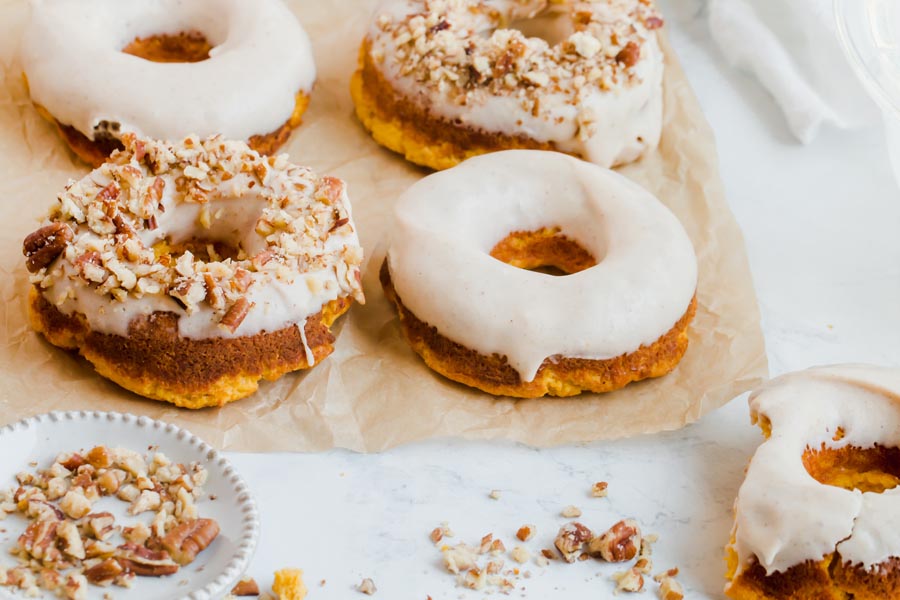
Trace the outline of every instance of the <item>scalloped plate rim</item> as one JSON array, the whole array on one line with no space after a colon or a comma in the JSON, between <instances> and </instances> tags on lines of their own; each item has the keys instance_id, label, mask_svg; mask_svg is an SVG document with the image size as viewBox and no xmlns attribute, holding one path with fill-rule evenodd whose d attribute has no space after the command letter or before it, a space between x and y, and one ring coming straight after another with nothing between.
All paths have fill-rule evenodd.
<instances>
[{"instance_id":1,"label":"scalloped plate rim","mask_svg":"<svg viewBox=\"0 0 900 600\"><path fill-rule=\"evenodd\" d=\"M243 515L241 530L236 549L230 558L224 571L206 586L178 597L177 600L210 600L224 596L246 571L255 553L260 533L260 524L258 507L244 479L221 452L188 430L168 422L130 413L107 411L77 410L73 411L53 411L25 418L0 427L0 439L20 431L36 430L44 423L66 421L73 423L89 421L117 422L126 427L160 429L196 450L197 458L207 464L210 477L221 472L234 496L227 501L233 502L236 510ZM0 599L19 600L26 597L18 590L11 591L0 585ZM54 597L52 593L43 591L42 597ZM220 495L217 499L224 500ZM164 444L159 447L164 450Z\"/></svg>"}]
</instances>

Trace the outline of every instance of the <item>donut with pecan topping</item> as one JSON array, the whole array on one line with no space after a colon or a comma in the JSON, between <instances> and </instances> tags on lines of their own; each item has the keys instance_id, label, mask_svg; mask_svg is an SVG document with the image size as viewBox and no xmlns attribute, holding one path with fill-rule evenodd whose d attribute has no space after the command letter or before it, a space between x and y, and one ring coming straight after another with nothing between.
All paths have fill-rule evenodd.
<instances>
[{"instance_id":1,"label":"donut with pecan topping","mask_svg":"<svg viewBox=\"0 0 900 600\"><path fill-rule=\"evenodd\" d=\"M437 169L449 168L472 156L504 149L538 149L563 151L606 167L633 162L658 145L662 123L664 58L655 33L664 23L651 0L390 0L378 11L360 48L359 67L350 84L357 115L378 143L421 165Z\"/></svg>"},{"instance_id":2,"label":"donut with pecan topping","mask_svg":"<svg viewBox=\"0 0 900 600\"><path fill-rule=\"evenodd\" d=\"M25 239L24 251L31 276L30 321L55 346L78 350L101 374L137 394L191 408L218 406L254 393L261 378L273 380L288 372L312 367L333 351L332 323L356 301L364 302L360 279L362 255L344 182L289 163L285 156L263 157L241 142L189 137L177 144L123 136L125 150L114 153L109 161L60 193L44 224Z\"/></svg>"},{"instance_id":3,"label":"donut with pecan topping","mask_svg":"<svg viewBox=\"0 0 900 600\"><path fill-rule=\"evenodd\" d=\"M311 44L304 30L286 5L279 0L193 0L187 3L180 0L58 0L33 3L22 47L22 62L32 100L41 115L55 125L64 141L79 158L97 168L115 149L122 149L122 136L127 133L164 139L179 139L193 133L202 136L221 134L232 139L247 140L252 148L264 154L273 154L299 125L309 102L316 76Z\"/></svg>"}]
</instances>

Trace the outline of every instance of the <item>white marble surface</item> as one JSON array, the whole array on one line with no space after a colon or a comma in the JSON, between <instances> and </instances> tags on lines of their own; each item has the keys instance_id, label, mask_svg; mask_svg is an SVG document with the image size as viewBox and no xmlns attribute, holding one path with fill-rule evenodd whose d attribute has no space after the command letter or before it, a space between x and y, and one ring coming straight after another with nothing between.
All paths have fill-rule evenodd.
<instances>
[{"instance_id":1,"label":"white marble surface","mask_svg":"<svg viewBox=\"0 0 900 600\"><path fill-rule=\"evenodd\" d=\"M490 531L512 546L514 531L523 523L536 523L540 535L528 545L535 550L550 545L566 504L582 506L586 525L603 529L623 516L632 516L662 537L654 547L657 570L678 565L688 598L722 598L724 564L721 555L731 524L730 508L746 463L761 437L749 424L745 400L741 398L681 432L619 442L542 450L500 443L431 442L367 456L338 451L314 455L230 455L256 491L264 519L261 543L250 573L269 586L273 569L290 565L305 569L311 598L363 598L353 588L364 576L375 579L378 598L399 599L481 598L482 593L462 590L442 568L427 533L442 521L449 521L459 540L474 543ZM716 133L729 201L744 231L760 301L773 375L821 363L851 361L898 364L900 357L900 193L893 183L881 131L823 131L813 144L804 147L793 142L775 105L748 76L730 70L712 47L699 0L664 0L670 35ZM529 566L531 579L521 579L515 598L611 598L613 567L590 561L573 565ZM588 488L596 480L610 481L609 499L591 499ZM503 492L499 501L487 497L492 488Z\"/></svg>"}]
</instances>

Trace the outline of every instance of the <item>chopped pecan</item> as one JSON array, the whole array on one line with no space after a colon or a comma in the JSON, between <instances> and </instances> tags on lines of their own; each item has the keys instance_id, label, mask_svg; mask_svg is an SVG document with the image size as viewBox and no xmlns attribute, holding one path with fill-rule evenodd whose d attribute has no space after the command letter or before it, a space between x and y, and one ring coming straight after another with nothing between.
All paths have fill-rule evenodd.
<instances>
[{"instance_id":1,"label":"chopped pecan","mask_svg":"<svg viewBox=\"0 0 900 600\"><path fill-rule=\"evenodd\" d=\"M117 199L120 193L120 188L116 182L112 182L97 193L96 199L109 206Z\"/></svg>"},{"instance_id":2,"label":"chopped pecan","mask_svg":"<svg viewBox=\"0 0 900 600\"><path fill-rule=\"evenodd\" d=\"M531 539L534 535L536 528L534 525L524 525L517 530L516 537L521 541L527 541Z\"/></svg>"},{"instance_id":3,"label":"chopped pecan","mask_svg":"<svg viewBox=\"0 0 900 600\"><path fill-rule=\"evenodd\" d=\"M432 542L436 544L440 542L443 538L443 529L439 527L433 529L429 536Z\"/></svg>"},{"instance_id":4,"label":"chopped pecan","mask_svg":"<svg viewBox=\"0 0 900 600\"><path fill-rule=\"evenodd\" d=\"M25 531L18 539L18 547L26 552L35 559L50 562L61 559L61 554L56 546L57 540L57 531L60 521L35 521L29 524Z\"/></svg>"},{"instance_id":5,"label":"chopped pecan","mask_svg":"<svg viewBox=\"0 0 900 600\"><path fill-rule=\"evenodd\" d=\"M608 482L600 481L593 484L591 492L593 497L606 497L608 494Z\"/></svg>"},{"instance_id":6,"label":"chopped pecan","mask_svg":"<svg viewBox=\"0 0 900 600\"><path fill-rule=\"evenodd\" d=\"M336 220L329 231L329 232L333 232L345 225L351 221L346 217L340 218Z\"/></svg>"},{"instance_id":7,"label":"chopped pecan","mask_svg":"<svg viewBox=\"0 0 900 600\"><path fill-rule=\"evenodd\" d=\"M613 574L612 578L616 583L616 592L622 591L629 592L638 592L643 589L644 581L642 574L636 568L631 569Z\"/></svg>"},{"instance_id":8,"label":"chopped pecan","mask_svg":"<svg viewBox=\"0 0 900 600\"><path fill-rule=\"evenodd\" d=\"M81 560L85 558L85 550L84 545L77 527L72 521L64 521L59 524L57 529L58 545L61 550L67 555L73 558Z\"/></svg>"},{"instance_id":9,"label":"chopped pecan","mask_svg":"<svg viewBox=\"0 0 900 600\"><path fill-rule=\"evenodd\" d=\"M647 29L652 30L657 29L663 27L664 23L663 19L659 17L655 16L650 16L645 21L645 25Z\"/></svg>"},{"instance_id":10,"label":"chopped pecan","mask_svg":"<svg viewBox=\"0 0 900 600\"><path fill-rule=\"evenodd\" d=\"M61 465L70 471L76 471L80 467L86 464L87 460L80 453L72 453L66 456L60 458L64 459L59 461Z\"/></svg>"},{"instance_id":11,"label":"chopped pecan","mask_svg":"<svg viewBox=\"0 0 900 600\"><path fill-rule=\"evenodd\" d=\"M104 559L112 556L116 552L116 547L110 543L91 539L87 539L84 544L85 550L85 557L88 559L95 559L99 558Z\"/></svg>"},{"instance_id":12,"label":"chopped pecan","mask_svg":"<svg viewBox=\"0 0 900 600\"><path fill-rule=\"evenodd\" d=\"M337 178L329 176L323 176L317 183L317 196L329 205L339 202L342 196L344 187L343 181Z\"/></svg>"},{"instance_id":13,"label":"chopped pecan","mask_svg":"<svg viewBox=\"0 0 900 600\"><path fill-rule=\"evenodd\" d=\"M179 570L179 565L173 561L167 551L154 551L130 542L118 547L117 559L125 571L133 573L139 576L147 576L156 577L174 574Z\"/></svg>"},{"instance_id":14,"label":"chopped pecan","mask_svg":"<svg viewBox=\"0 0 900 600\"><path fill-rule=\"evenodd\" d=\"M115 470L107 470L98 477L96 481L98 488L103 495L109 495L114 494L118 491L121 481Z\"/></svg>"},{"instance_id":15,"label":"chopped pecan","mask_svg":"<svg viewBox=\"0 0 900 600\"><path fill-rule=\"evenodd\" d=\"M179 565L187 565L194 561L198 554L207 548L219 534L219 527L216 521L209 519L193 519L179 524L162 539L161 545Z\"/></svg>"},{"instance_id":16,"label":"chopped pecan","mask_svg":"<svg viewBox=\"0 0 900 600\"><path fill-rule=\"evenodd\" d=\"M114 582L116 578L120 576L125 571L121 564L115 559L111 558L107 558L100 563L84 571L84 575L89 582L96 585L107 586Z\"/></svg>"},{"instance_id":17,"label":"chopped pecan","mask_svg":"<svg viewBox=\"0 0 900 600\"><path fill-rule=\"evenodd\" d=\"M627 68L634 66L639 61L641 53L640 46L636 43L630 40L626 45L616 56L616 60Z\"/></svg>"},{"instance_id":18,"label":"chopped pecan","mask_svg":"<svg viewBox=\"0 0 900 600\"><path fill-rule=\"evenodd\" d=\"M615 524L607 531L590 542L588 551L592 556L599 557L609 562L622 562L630 560L636 556L641 545L641 532L637 522L632 519L625 519Z\"/></svg>"},{"instance_id":19,"label":"chopped pecan","mask_svg":"<svg viewBox=\"0 0 900 600\"><path fill-rule=\"evenodd\" d=\"M235 271L232 280L237 290L243 293L247 291L252 281L252 276L250 272L243 268L238 267Z\"/></svg>"},{"instance_id":20,"label":"chopped pecan","mask_svg":"<svg viewBox=\"0 0 900 600\"><path fill-rule=\"evenodd\" d=\"M51 503L44 500L33 499L28 501L26 512L26 516L42 521L49 520L61 521L65 519L65 516L61 510Z\"/></svg>"},{"instance_id":21,"label":"chopped pecan","mask_svg":"<svg viewBox=\"0 0 900 600\"><path fill-rule=\"evenodd\" d=\"M74 237L73 231L67 224L59 223L52 223L37 230L26 237L23 244L23 252L26 257L26 266L29 272L35 273L41 269L48 266L63 252L67 245Z\"/></svg>"},{"instance_id":22,"label":"chopped pecan","mask_svg":"<svg viewBox=\"0 0 900 600\"><path fill-rule=\"evenodd\" d=\"M357 588L362 593L368 595L373 595L377 590L375 584L371 578L364 578Z\"/></svg>"},{"instance_id":23,"label":"chopped pecan","mask_svg":"<svg viewBox=\"0 0 900 600\"><path fill-rule=\"evenodd\" d=\"M581 555L584 545L593 539L593 535L590 529L580 523L574 522L565 525L560 529L555 540L555 545L567 562L574 562Z\"/></svg>"},{"instance_id":24,"label":"chopped pecan","mask_svg":"<svg viewBox=\"0 0 900 600\"><path fill-rule=\"evenodd\" d=\"M107 511L102 513L93 513L86 516L85 520L89 528L90 533L98 540L103 541L107 540L116 529L114 516Z\"/></svg>"},{"instance_id":25,"label":"chopped pecan","mask_svg":"<svg viewBox=\"0 0 900 600\"><path fill-rule=\"evenodd\" d=\"M62 589L64 595L67 600L86 600L88 596L88 583L84 575L77 573L69 573L66 577L65 583Z\"/></svg>"},{"instance_id":26,"label":"chopped pecan","mask_svg":"<svg viewBox=\"0 0 900 600\"><path fill-rule=\"evenodd\" d=\"M236 331L246 317L249 312L254 305L244 297L240 297L228 310L220 322L220 325L226 328L232 333Z\"/></svg>"},{"instance_id":27,"label":"chopped pecan","mask_svg":"<svg viewBox=\"0 0 900 600\"><path fill-rule=\"evenodd\" d=\"M162 178L156 177L152 185L147 190L149 200L154 203L159 203L162 199L165 182Z\"/></svg>"},{"instance_id":28,"label":"chopped pecan","mask_svg":"<svg viewBox=\"0 0 900 600\"><path fill-rule=\"evenodd\" d=\"M121 213L116 213L113 218L113 223L116 228L116 233L128 236L134 235L134 230L128 222L122 217Z\"/></svg>"},{"instance_id":29,"label":"chopped pecan","mask_svg":"<svg viewBox=\"0 0 900 600\"><path fill-rule=\"evenodd\" d=\"M234 587L231 592L231 594L238 597L251 596L257 596L261 593L258 584L253 578L248 577L239 581Z\"/></svg>"}]
</instances>

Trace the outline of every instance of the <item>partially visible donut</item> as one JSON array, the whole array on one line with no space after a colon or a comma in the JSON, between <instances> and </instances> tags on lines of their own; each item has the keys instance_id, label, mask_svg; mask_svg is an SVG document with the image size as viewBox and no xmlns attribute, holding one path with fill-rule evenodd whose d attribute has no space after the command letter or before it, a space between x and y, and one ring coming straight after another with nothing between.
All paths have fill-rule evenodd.
<instances>
[{"instance_id":1,"label":"partially visible donut","mask_svg":"<svg viewBox=\"0 0 900 600\"><path fill-rule=\"evenodd\" d=\"M619 174L560 153L516 150L475 157L450 170L431 175L413 185L398 201L390 246L382 271L382 286L399 311L401 333L429 367L448 378L492 394L518 397L571 396L585 391L602 392L618 389L633 381L661 376L675 368L688 347L687 331L696 309L697 264L692 245L679 220L648 192ZM533 271L545 267L555 268L566 276Z\"/></svg>"},{"instance_id":2,"label":"partially visible donut","mask_svg":"<svg viewBox=\"0 0 900 600\"><path fill-rule=\"evenodd\" d=\"M332 352L334 337L329 329L336 318L349 309L352 299L364 302L360 281L362 255L344 182L288 163L285 156L264 158L243 143L190 137L177 145L125 136L125 150L113 154L110 161L62 191L43 226L25 239L26 266L31 273L30 319L34 327L54 345L79 351L104 376L137 394L191 408L218 406L254 393L260 379L275 379L287 372L314 366Z\"/></svg>"},{"instance_id":3,"label":"partially visible donut","mask_svg":"<svg viewBox=\"0 0 900 600\"><path fill-rule=\"evenodd\" d=\"M735 525L726 553L728 565L726 595L736 600L790 600L823 599L885 600L900 598L900 402L900 369L862 365L833 365L780 376L752 393L749 400L752 421L760 426L766 438L752 458L734 505Z\"/></svg>"},{"instance_id":4,"label":"partially visible donut","mask_svg":"<svg viewBox=\"0 0 900 600\"><path fill-rule=\"evenodd\" d=\"M31 98L41 114L57 126L63 138L78 157L96 168L114 150L122 147L121 138L127 131L140 136L174 140L194 134L204 137L216 134L246 141L261 154L274 154L298 125L309 101L316 74L311 45L304 30L281 0L193 0L189 2L174 0L49 0L33 3L32 16L23 37L22 60Z\"/></svg>"},{"instance_id":5,"label":"partially visible donut","mask_svg":"<svg viewBox=\"0 0 900 600\"><path fill-rule=\"evenodd\" d=\"M358 117L377 142L415 163L436 169L449 168L469 157L491 151L522 148L556 150L572 154L606 167L632 162L657 146L661 134L663 57L654 30L664 25L651 0L597 0L592 2L549 0L390 0L377 13L360 49L359 67L350 85ZM515 28L517 22L534 35L530 36Z\"/></svg>"}]
</instances>

